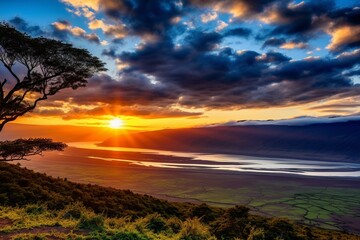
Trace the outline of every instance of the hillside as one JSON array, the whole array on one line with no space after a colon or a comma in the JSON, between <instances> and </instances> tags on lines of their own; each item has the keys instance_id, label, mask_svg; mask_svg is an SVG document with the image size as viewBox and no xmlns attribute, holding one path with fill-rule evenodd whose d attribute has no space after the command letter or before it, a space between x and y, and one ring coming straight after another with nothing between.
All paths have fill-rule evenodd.
<instances>
[{"instance_id":1,"label":"hillside","mask_svg":"<svg viewBox=\"0 0 360 240\"><path fill-rule=\"evenodd\" d=\"M359 236L328 230L311 228L290 222L284 219L266 218L249 214L249 209L241 206L225 209L211 207L205 204L198 205L186 203L172 203L144 195L135 194L127 190L119 190L92 185L79 184L70 182L65 179L57 179L25 169L19 166L0 162L0 239L7 239L130 239L134 240L159 239L182 239L186 240L227 239L314 239L360 239Z\"/></svg>"},{"instance_id":2,"label":"hillside","mask_svg":"<svg viewBox=\"0 0 360 240\"><path fill-rule=\"evenodd\" d=\"M352 161L356 162L360 157L360 121L350 121L339 123L330 123L314 124L302 126L268 125L240 126L225 126L197 128L165 130L136 133L110 138L101 143L102 146L114 146L155 149L176 151L195 152L216 153L241 154L254 156L275 157L281 157L325 160Z\"/></svg>"}]
</instances>

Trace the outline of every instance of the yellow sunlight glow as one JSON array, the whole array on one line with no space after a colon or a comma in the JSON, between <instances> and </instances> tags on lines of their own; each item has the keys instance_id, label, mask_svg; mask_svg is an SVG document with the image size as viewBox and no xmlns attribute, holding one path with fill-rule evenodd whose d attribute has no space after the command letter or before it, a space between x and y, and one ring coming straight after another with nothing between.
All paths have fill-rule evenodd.
<instances>
[{"instance_id":1,"label":"yellow sunlight glow","mask_svg":"<svg viewBox=\"0 0 360 240\"><path fill-rule=\"evenodd\" d=\"M124 124L123 120L122 120L119 118L115 118L109 121L109 127L114 129L118 129L122 127Z\"/></svg>"}]
</instances>

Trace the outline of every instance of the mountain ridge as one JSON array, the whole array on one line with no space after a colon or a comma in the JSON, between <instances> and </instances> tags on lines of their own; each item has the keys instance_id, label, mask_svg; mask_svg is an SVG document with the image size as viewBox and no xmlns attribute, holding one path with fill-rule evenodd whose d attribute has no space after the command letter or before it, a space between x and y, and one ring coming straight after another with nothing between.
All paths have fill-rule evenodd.
<instances>
[{"instance_id":1,"label":"mountain ridge","mask_svg":"<svg viewBox=\"0 0 360 240\"><path fill-rule=\"evenodd\" d=\"M114 146L136 148L145 148L163 150L206 153L233 154L269 157L296 158L314 160L331 160L357 162L360 158L360 121L354 121L330 123L318 123L300 126L276 125L227 126L161 130L123 135L109 138L98 145L105 146Z\"/></svg>"}]
</instances>

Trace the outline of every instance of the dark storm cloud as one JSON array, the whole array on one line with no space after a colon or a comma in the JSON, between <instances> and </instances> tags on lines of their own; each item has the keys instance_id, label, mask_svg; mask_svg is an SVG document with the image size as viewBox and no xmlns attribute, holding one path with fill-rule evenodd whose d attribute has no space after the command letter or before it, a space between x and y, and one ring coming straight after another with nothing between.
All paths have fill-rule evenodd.
<instances>
[{"instance_id":1,"label":"dark storm cloud","mask_svg":"<svg viewBox=\"0 0 360 240\"><path fill-rule=\"evenodd\" d=\"M208 32L210 33L199 31L190 31L186 38L185 37L185 42L189 44L192 47L198 50L199 51L210 51L215 49L216 45L220 43L222 40L223 36L220 34L216 32Z\"/></svg>"},{"instance_id":2,"label":"dark storm cloud","mask_svg":"<svg viewBox=\"0 0 360 240\"><path fill-rule=\"evenodd\" d=\"M250 36L252 32L251 29L248 28L238 27L237 28L231 29L227 31L224 35L227 36L231 36L246 37L246 38Z\"/></svg>"},{"instance_id":3,"label":"dark storm cloud","mask_svg":"<svg viewBox=\"0 0 360 240\"><path fill-rule=\"evenodd\" d=\"M259 19L267 24L260 34L258 34L258 39L265 40L263 47L272 46L274 47L282 45L285 38L291 37L293 42L303 42L302 46L306 46L306 42L315 37L326 32L333 35L329 28L347 24L359 25L359 8L336 9L333 0L325 0L296 2L289 0L263 0L257 1L235 0L224 0L220 1L212 0L207 1L197 0L172 0L168 1L162 0L156 2L141 0L121 0L117 1L105 0L100 0L100 6L106 15L122 24L126 24L127 34L134 35L138 35L143 37L149 35L161 38L173 34L178 35L177 31L181 30L181 26L177 25L175 20L192 12L201 11L205 9L212 8L216 11L229 13L233 15L235 20L230 25L234 29L226 31L225 36L235 36L248 37L252 34L250 29L240 27L236 24L241 20L252 19ZM357 30L354 35L347 41L338 45L334 45L332 51L343 50L348 47L351 48L359 46L360 38ZM183 25L182 32L186 30Z\"/></svg>"},{"instance_id":4,"label":"dark storm cloud","mask_svg":"<svg viewBox=\"0 0 360 240\"><path fill-rule=\"evenodd\" d=\"M336 38L345 26L354 34L359 26L359 9L352 8L336 10L332 1L310 1L295 3L291 1L269 0L252 1L238 0L209 1L191 0L184 1L174 0L167 1L123 0L116 1L100 0L102 11L113 21L118 21L119 26L126 26L126 36L136 35L141 37L143 41L133 51L122 51L114 45L101 53L124 66L114 78L104 74L93 77L86 88L73 94L61 93L53 99L64 100L81 105L100 104L92 113L101 112L101 107L117 104L128 108L138 115L164 108L167 112L161 115L195 116L195 114L172 109L173 105L195 108L241 109L239 108L284 106L311 102L331 97L357 96L360 92L360 86L352 84L351 77L359 75L360 51L356 51L319 58L310 58L295 60L277 51L270 51L263 53L250 50L237 51L230 47L225 47L221 45L225 38L236 37L248 38L258 33L242 26L241 20L258 19L268 24L261 30L265 33L255 39L264 41L263 47L281 47L285 44L304 44L319 33L327 32L332 38L332 44L329 48L334 52L349 50L359 45L359 35L353 34L340 39ZM189 30L177 17L183 17L191 11L201 11L212 7L214 11L230 13L235 20L227 23L228 27L219 33L213 30ZM60 39L66 39L70 36L86 37L87 35L64 21L59 21L63 28L53 26L52 35ZM139 108L140 104L147 109Z\"/></svg>"},{"instance_id":5,"label":"dark storm cloud","mask_svg":"<svg viewBox=\"0 0 360 240\"><path fill-rule=\"evenodd\" d=\"M278 38L272 37L268 39L263 43L262 48L269 47L278 47L282 45L287 42L286 41L285 38Z\"/></svg>"},{"instance_id":6,"label":"dark storm cloud","mask_svg":"<svg viewBox=\"0 0 360 240\"><path fill-rule=\"evenodd\" d=\"M10 24L20 31L24 32L32 36L40 36L45 35L45 32L38 26L34 25L30 25L23 19L19 17L15 17L9 20L9 22Z\"/></svg>"},{"instance_id":7,"label":"dark storm cloud","mask_svg":"<svg viewBox=\"0 0 360 240\"><path fill-rule=\"evenodd\" d=\"M317 1L301 2L297 4L291 1L279 1L275 4L269 9L265 13L265 19L268 18L269 23L275 25L275 27L270 33L271 36L278 35L296 35L300 37L307 37L322 30L326 23L325 17L335 6L333 0L319 0Z\"/></svg>"},{"instance_id":8,"label":"dark storm cloud","mask_svg":"<svg viewBox=\"0 0 360 240\"><path fill-rule=\"evenodd\" d=\"M176 87L172 88L171 86L160 83L155 84L151 83L151 79L142 74L132 73L122 73L122 75L116 80L105 74L97 75L90 79L87 87L75 93L72 91L63 92L52 98L54 100L64 100L82 105L88 105L93 103L114 104L118 103L124 106L137 105L147 105L154 104L154 106L167 106L174 102L178 98L179 92Z\"/></svg>"},{"instance_id":9,"label":"dark storm cloud","mask_svg":"<svg viewBox=\"0 0 360 240\"><path fill-rule=\"evenodd\" d=\"M334 52L339 52L344 51L355 48L360 46L360 7L355 7L353 8L345 8L336 10L332 12L328 16L331 22L331 26L329 27L329 31L332 36L332 42L329 47L330 50Z\"/></svg>"},{"instance_id":10,"label":"dark storm cloud","mask_svg":"<svg viewBox=\"0 0 360 240\"><path fill-rule=\"evenodd\" d=\"M262 47L271 46L281 46L285 40L284 37L295 37L297 42L306 42L322 33L327 33L332 37L331 44L327 47L333 52L339 52L356 48L360 46L360 10L359 6L350 8L335 9L335 5L333 1L327 0L303 2L296 4L290 1L278 1L264 11L259 18L269 24L273 28L268 28L266 32L261 33L258 37L260 39L266 39Z\"/></svg>"},{"instance_id":11,"label":"dark storm cloud","mask_svg":"<svg viewBox=\"0 0 360 240\"><path fill-rule=\"evenodd\" d=\"M109 76L104 74L96 76L90 79L87 87L79 91L64 91L51 98L55 102L66 102L70 104L75 104L79 107L71 107L71 111L67 111L61 106L52 106L47 103L43 103L32 115L61 115L64 120L99 117L100 118L105 115L123 115L136 116L149 119L156 118L175 118L198 117L202 115L202 112L196 111L187 111L181 110L175 107L171 106L178 99L180 92L176 86L166 85L160 83L152 82L148 77L132 73L130 74L123 74L119 79L115 80Z\"/></svg>"},{"instance_id":12,"label":"dark storm cloud","mask_svg":"<svg viewBox=\"0 0 360 240\"><path fill-rule=\"evenodd\" d=\"M276 63L287 62L291 60L292 59L282 54L277 52L272 51L267 53L257 60L259 61L263 61L267 63Z\"/></svg>"},{"instance_id":13,"label":"dark storm cloud","mask_svg":"<svg viewBox=\"0 0 360 240\"><path fill-rule=\"evenodd\" d=\"M109 57L110 58L115 59L116 57L116 49L117 51L116 47L110 47L109 49L105 49L102 51L102 55L105 56Z\"/></svg>"},{"instance_id":14,"label":"dark storm cloud","mask_svg":"<svg viewBox=\"0 0 360 240\"><path fill-rule=\"evenodd\" d=\"M338 26L338 24L343 25L359 25L360 23L360 8L358 7L354 7L352 8L344 8L336 10L335 10L329 14L329 18L330 18L335 21Z\"/></svg>"},{"instance_id":15,"label":"dark storm cloud","mask_svg":"<svg viewBox=\"0 0 360 240\"><path fill-rule=\"evenodd\" d=\"M161 41L147 43L135 52L123 52L112 56L129 66L120 73L123 80L121 91L129 89L134 91L126 96L138 96L129 101L122 99L128 104L134 104L139 101L143 104L160 104L164 101L168 104L179 104L190 107L227 108L258 107L264 107L276 105L289 105L309 102L343 93L358 94L360 89L354 86L349 77L342 74L344 70L353 69L360 61L360 51L345 54L332 58L311 58L293 61L288 57L278 52L273 51L263 54L248 50L237 52L230 48L220 48L215 46L220 43L223 37L221 34L212 32L208 33L192 31L181 46L176 46L170 37L166 38ZM166 95L155 94L154 90L161 86L161 92ZM154 78L158 84L149 85L150 80L146 78Z\"/></svg>"},{"instance_id":16,"label":"dark storm cloud","mask_svg":"<svg viewBox=\"0 0 360 240\"><path fill-rule=\"evenodd\" d=\"M181 16L184 12L185 4L178 0L159 0L155 2L144 0L125 0L119 1L105 0L101 0L100 3L106 15L111 17L124 23L128 26L130 32L141 35L150 34L163 35L168 29L175 17Z\"/></svg>"},{"instance_id":17,"label":"dark storm cloud","mask_svg":"<svg viewBox=\"0 0 360 240\"><path fill-rule=\"evenodd\" d=\"M250 18L254 17L254 15L258 14L264 11L264 9L273 3L277 1L278 0L258 0L254 1L244 0L224 0L220 1L216 0L190 0L191 4L192 4L199 7L212 7L216 9L217 10L225 12L229 12L236 16L242 16L240 17Z\"/></svg>"}]
</instances>

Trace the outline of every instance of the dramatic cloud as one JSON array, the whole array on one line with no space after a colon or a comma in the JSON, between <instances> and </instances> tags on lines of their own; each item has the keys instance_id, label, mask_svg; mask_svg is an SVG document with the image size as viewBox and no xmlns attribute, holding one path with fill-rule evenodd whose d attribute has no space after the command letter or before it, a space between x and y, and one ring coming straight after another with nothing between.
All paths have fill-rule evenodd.
<instances>
[{"instance_id":1,"label":"dramatic cloud","mask_svg":"<svg viewBox=\"0 0 360 240\"><path fill-rule=\"evenodd\" d=\"M221 31L226 28L229 24L228 24L225 22L220 20L217 22L217 26L215 30L218 32Z\"/></svg>"},{"instance_id":2,"label":"dramatic cloud","mask_svg":"<svg viewBox=\"0 0 360 240\"><path fill-rule=\"evenodd\" d=\"M155 3L151 3L147 1L141 0L130 1L128 0L119 1L105 0L101 0L100 3L101 7L105 14L114 20L120 21L128 26L130 33L137 35L164 35L177 18L184 14L184 3L179 0L159 0Z\"/></svg>"},{"instance_id":3,"label":"dramatic cloud","mask_svg":"<svg viewBox=\"0 0 360 240\"><path fill-rule=\"evenodd\" d=\"M218 16L216 12L209 12L205 14L202 14L201 17L201 21L204 23L206 23L214 20L217 19Z\"/></svg>"},{"instance_id":4,"label":"dramatic cloud","mask_svg":"<svg viewBox=\"0 0 360 240\"><path fill-rule=\"evenodd\" d=\"M126 38L127 32L126 27L122 24L113 25L109 24L107 24L102 20L95 19L88 23L90 29L94 30L95 29L101 29L106 35L111 36L116 39L123 39L125 36Z\"/></svg>"},{"instance_id":5,"label":"dramatic cloud","mask_svg":"<svg viewBox=\"0 0 360 240\"><path fill-rule=\"evenodd\" d=\"M198 117L203 114L199 112L189 112L177 109L164 107L144 106L135 105L133 106L126 106L110 104L99 104L91 107L78 105L73 105L70 110L66 110L65 106L54 107L50 107L45 103L35 110L31 115L34 116L52 116L56 115L60 116L64 120L80 119L93 118L102 119L106 116L134 116L143 118L147 119L168 118L189 118Z\"/></svg>"},{"instance_id":6,"label":"dramatic cloud","mask_svg":"<svg viewBox=\"0 0 360 240\"><path fill-rule=\"evenodd\" d=\"M47 29L43 29L36 25L30 25L23 19L19 17L15 17L9 20L10 24L20 31L24 32L34 37L44 36L45 37L55 38L59 40L65 41L69 41L69 36L77 38L81 38L90 42L98 44L103 44L107 41L100 41L99 36L94 33L88 33L83 29L79 27L72 26L70 22L62 20L52 23Z\"/></svg>"},{"instance_id":7,"label":"dramatic cloud","mask_svg":"<svg viewBox=\"0 0 360 240\"><path fill-rule=\"evenodd\" d=\"M360 93L360 86L356 83L360 75L360 7L339 7L333 0L304 1L280 0L261 0L257 1L237 0L208 1L194 0L162 0L156 1L134 0L62 0L71 13L86 21L85 25L74 26L69 22L60 20L53 23L50 30L45 31L18 18L9 21L17 28L34 36L44 35L70 41L73 37L109 46L105 49L100 49L105 60L111 63L111 72L97 76L91 79L87 88L74 94L62 93L54 100L65 101L78 106L75 111L66 113L69 119L75 116L103 115L105 107L111 113L135 115L149 118L156 117L189 117L199 116L201 111L212 109L266 108L276 106L286 106L307 103L330 98L339 98L355 96ZM42 114L50 113L55 109L43 109ZM99 36L107 38L108 42L100 40ZM303 57L315 53L319 56ZM87 110L81 106L93 106ZM318 109L327 111L332 109Z\"/></svg>"},{"instance_id":8,"label":"dramatic cloud","mask_svg":"<svg viewBox=\"0 0 360 240\"><path fill-rule=\"evenodd\" d=\"M60 0L63 2L70 5L75 7L77 8L88 7L92 9L97 11L99 8L99 4L100 0Z\"/></svg>"},{"instance_id":9,"label":"dramatic cloud","mask_svg":"<svg viewBox=\"0 0 360 240\"><path fill-rule=\"evenodd\" d=\"M337 52L346 50L350 48L359 47L360 45L360 7L355 8L349 8L341 9L333 12L328 16L331 20L330 26L328 31L332 38L331 43L326 47L332 51Z\"/></svg>"},{"instance_id":10,"label":"dramatic cloud","mask_svg":"<svg viewBox=\"0 0 360 240\"><path fill-rule=\"evenodd\" d=\"M231 14L235 17L238 17L251 18L255 15L262 12L264 9L272 3L276 1L277 0L260 0L256 1L238 0L225 0L221 1L213 0L204 1L200 0L190 0L191 3L197 6L202 7L211 7L217 11L227 12Z\"/></svg>"},{"instance_id":11,"label":"dramatic cloud","mask_svg":"<svg viewBox=\"0 0 360 240\"><path fill-rule=\"evenodd\" d=\"M305 38L318 32L322 30L326 23L326 16L331 9L333 9L334 4L333 1L325 0L316 1L302 2L296 4L290 1L279 1L274 4L268 8L259 16L260 20L268 24L274 25L274 29L270 32L270 36L279 35L295 35L299 37Z\"/></svg>"},{"instance_id":12,"label":"dramatic cloud","mask_svg":"<svg viewBox=\"0 0 360 240\"><path fill-rule=\"evenodd\" d=\"M268 39L263 43L262 47L264 48L267 47L278 47L286 43L286 40L283 38L277 38L273 37Z\"/></svg>"},{"instance_id":13,"label":"dramatic cloud","mask_svg":"<svg viewBox=\"0 0 360 240\"><path fill-rule=\"evenodd\" d=\"M86 7L81 7L83 8L79 8L74 10L67 8L66 10L71 13L76 14L74 15L81 17L79 16L84 16L90 20L93 20L95 17L95 12L94 12L88 8Z\"/></svg>"},{"instance_id":14,"label":"dramatic cloud","mask_svg":"<svg viewBox=\"0 0 360 240\"><path fill-rule=\"evenodd\" d=\"M251 29L242 27L236 27L238 28L231 29L224 33L226 34L223 35L227 36L231 36L246 37L246 38L250 36L252 32Z\"/></svg>"},{"instance_id":15,"label":"dramatic cloud","mask_svg":"<svg viewBox=\"0 0 360 240\"><path fill-rule=\"evenodd\" d=\"M133 91L143 90L135 102L140 100L142 104L156 104L157 99L168 104L177 104L189 107L216 108L230 108L263 107L278 105L288 105L304 103L344 93L353 94L359 94L359 87L353 85L350 78L342 74L343 71L357 66L360 61L360 51L348 52L333 58L308 58L291 62L289 57L277 52L269 52L265 54L245 50L236 52L230 48L217 48L224 35L214 32L204 32L192 31L185 39L185 44L180 47L174 45L170 39L146 44L140 49L135 52L124 52L120 54L107 53L113 57L128 65L123 71L121 75L123 79L142 77L142 82L146 76L151 77L156 84L148 85L151 80L147 79L147 84L143 83L139 86L148 86L141 89L134 79L127 82ZM159 92L170 94L167 96L154 94L153 89L159 86L163 89ZM146 93L151 94L151 99L147 97Z\"/></svg>"},{"instance_id":16,"label":"dramatic cloud","mask_svg":"<svg viewBox=\"0 0 360 240\"><path fill-rule=\"evenodd\" d=\"M9 23L20 31L21 31L33 36L41 36L47 34L38 26L31 26L23 19L19 17L15 17L10 20L9 19Z\"/></svg>"},{"instance_id":17,"label":"dramatic cloud","mask_svg":"<svg viewBox=\"0 0 360 240\"><path fill-rule=\"evenodd\" d=\"M55 22L52 24L54 32L53 31L54 36L58 36L58 38L60 38L67 39L67 35L72 35L70 36L82 38L95 43L100 44L100 38L94 33L89 34L83 29L79 27L73 27L69 22L65 21L57 21L59 22Z\"/></svg>"},{"instance_id":18,"label":"dramatic cloud","mask_svg":"<svg viewBox=\"0 0 360 240\"><path fill-rule=\"evenodd\" d=\"M280 48L287 49L294 49L298 48L299 49L303 49L308 48L308 45L306 43L300 42L291 41L280 45Z\"/></svg>"}]
</instances>

